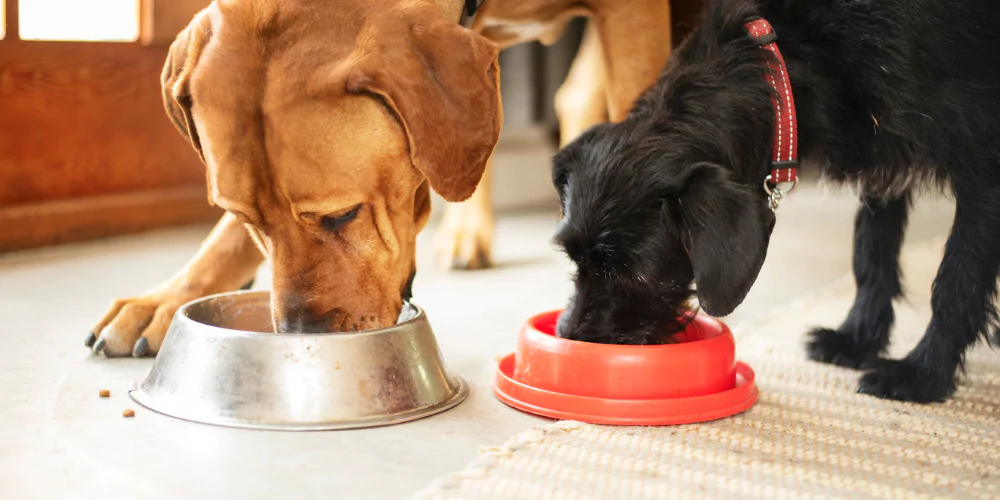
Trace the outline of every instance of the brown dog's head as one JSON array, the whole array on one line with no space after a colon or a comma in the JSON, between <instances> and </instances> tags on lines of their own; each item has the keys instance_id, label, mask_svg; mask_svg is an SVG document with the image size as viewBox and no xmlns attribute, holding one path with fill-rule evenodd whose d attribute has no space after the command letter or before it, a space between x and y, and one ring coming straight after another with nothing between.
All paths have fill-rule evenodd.
<instances>
[{"instance_id":1,"label":"brown dog's head","mask_svg":"<svg viewBox=\"0 0 1000 500\"><path fill-rule=\"evenodd\" d=\"M167 112L207 165L210 201L240 218L273 264L273 309L277 331L328 332L360 330L394 324L404 299L408 299L414 268L415 237L429 219L431 187L449 201L460 201L472 195L498 138L502 118L496 45L458 25L461 2L447 15L427 0L390 0L381 2L288 0L220 0L201 12L173 44L161 78Z\"/></svg>"}]
</instances>

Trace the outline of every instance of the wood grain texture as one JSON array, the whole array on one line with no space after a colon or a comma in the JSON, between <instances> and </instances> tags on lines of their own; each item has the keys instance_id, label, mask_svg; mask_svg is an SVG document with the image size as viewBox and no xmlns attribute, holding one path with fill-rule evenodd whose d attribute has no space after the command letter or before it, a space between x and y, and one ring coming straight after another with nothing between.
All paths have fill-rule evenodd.
<instances>
[{"instance_id":1,"label":"wood grain texture","mask_svg":"<svg viewBox=\"0 0 1000 500\"><path fill-rule=\"evenodd\" d=\"M6 28L4 36L4 40L17 39L19 30L18 1L20 0L4 0Z\"/></svg>"},{"instance_id":2,"label":"wood grain texture","mask_svg":"<svg viewBox=\"0 0 1000 500\"><path fill-rule=\"evenodd\" d=\"M83 241L97 238L143 231L163 227L216 220L222 216L222 211L208 205L204 185L189 185L162 189L67 200L51 201L13 207L0 207L0 253L55 244Z\"/></svg>"},{"instance_id":3,"label":"wood grain texture","mask_svg":"<svg viewBox=\"0 0 1000 500\"><path fill-rule=\"evenodd\" d=\"M204 168L194 151L173 127L163 111L159 79L167 49L145 48L137 43L94 43L25 41L0 39L0 206L4 206L182 185L204 180Z\"/></svg>"},{"instance_id":4,"label":"wood grain texture","mask_svg":"<svg viewBox=\"0 0 1000 500\"><path fill-rule=\"evenodd\" d=\"M142 0L140 7L140 43L145 46L154 47L169 47L178 33L184 29L190 22L195 14L210 4L212 0Z\"/></svg>"}]
</instances>

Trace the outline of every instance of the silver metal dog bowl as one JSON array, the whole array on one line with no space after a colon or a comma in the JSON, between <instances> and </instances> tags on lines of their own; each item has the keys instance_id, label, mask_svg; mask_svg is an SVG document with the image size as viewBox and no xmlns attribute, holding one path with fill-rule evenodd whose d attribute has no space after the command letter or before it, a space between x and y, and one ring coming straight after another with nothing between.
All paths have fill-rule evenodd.
<instances>
[{"instance_id":1,"label":"silver metal dog bowl","mask_svg":"<svg viewBox=\"0 0 1000 500\"><path fill-rule=\"evenodd\" d=\"M369 427L410 421L447 410L465 400L469 389L462 379L448 372L425 313L415 306L408 306L400 323L386 328L355 333L327 334L273 334L269 293L252 291L216 295L190 302L178 310L149 375L130 392L131 397L143 406L166 415L197 422L235 427L281 430L318 430Z\"/></svg>"}]
</instances>

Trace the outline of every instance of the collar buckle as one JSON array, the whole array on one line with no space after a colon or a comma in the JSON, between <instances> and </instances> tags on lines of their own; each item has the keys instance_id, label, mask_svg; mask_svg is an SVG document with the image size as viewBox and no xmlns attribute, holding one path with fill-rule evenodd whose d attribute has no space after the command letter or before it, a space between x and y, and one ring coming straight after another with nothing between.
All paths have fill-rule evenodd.
<instances>
[{"instance_id":1,"label":"collar buckle","mask_svg":"<svg viewBox=\"0 0 1000 500\"><path fill-rule=\"evenodd\" d=\"M750 38L759 46L764 46L777 42L777 34L767 21L760 17L754 17L748 19L745 23L745 27Z\"/></svg>"},{"instance_id":2,"label":"collar buckle","mask_svg":"<svg viewBox=\"0 0 1000 500\"><path fill-rule=\"evenodd\" d=\"M786 197L792 194L797 186L797 172L799 164L799 160L793 160L789 161L781 161L773 163L771 173L767 175L763 183L764 189L768 196L768 204L772 211L776 211L781 201ZM787 190L782 188L787 185Z\"/></svg>"}]
</instances>

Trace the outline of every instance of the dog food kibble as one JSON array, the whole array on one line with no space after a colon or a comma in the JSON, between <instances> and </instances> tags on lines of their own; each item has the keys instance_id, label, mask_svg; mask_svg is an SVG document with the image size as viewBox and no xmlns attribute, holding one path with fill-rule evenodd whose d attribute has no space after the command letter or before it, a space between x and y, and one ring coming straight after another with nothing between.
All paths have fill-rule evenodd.
<instances>
[{"instance_id":1,"label":"dog food kibble","mask_svg":"<svg viewBox=\"0 0 1000 500\"><path fill-rule=\"evenodd\" d=\"M123 411L123 417L125 417L130 418L135 416L135 411L131 409L127 409Z\"/></svg>"},{"instance_id":2,"label":"dog food kibble","mask_svg":"<svg viewBox=\"0 0 1000 500\"><path fill-rule=\"evenodd\" d=\"M99 391L99 396L103 398L111 397L110 396L110 391L106 389L103 389Z\"/></svg>"}]
</instances>

